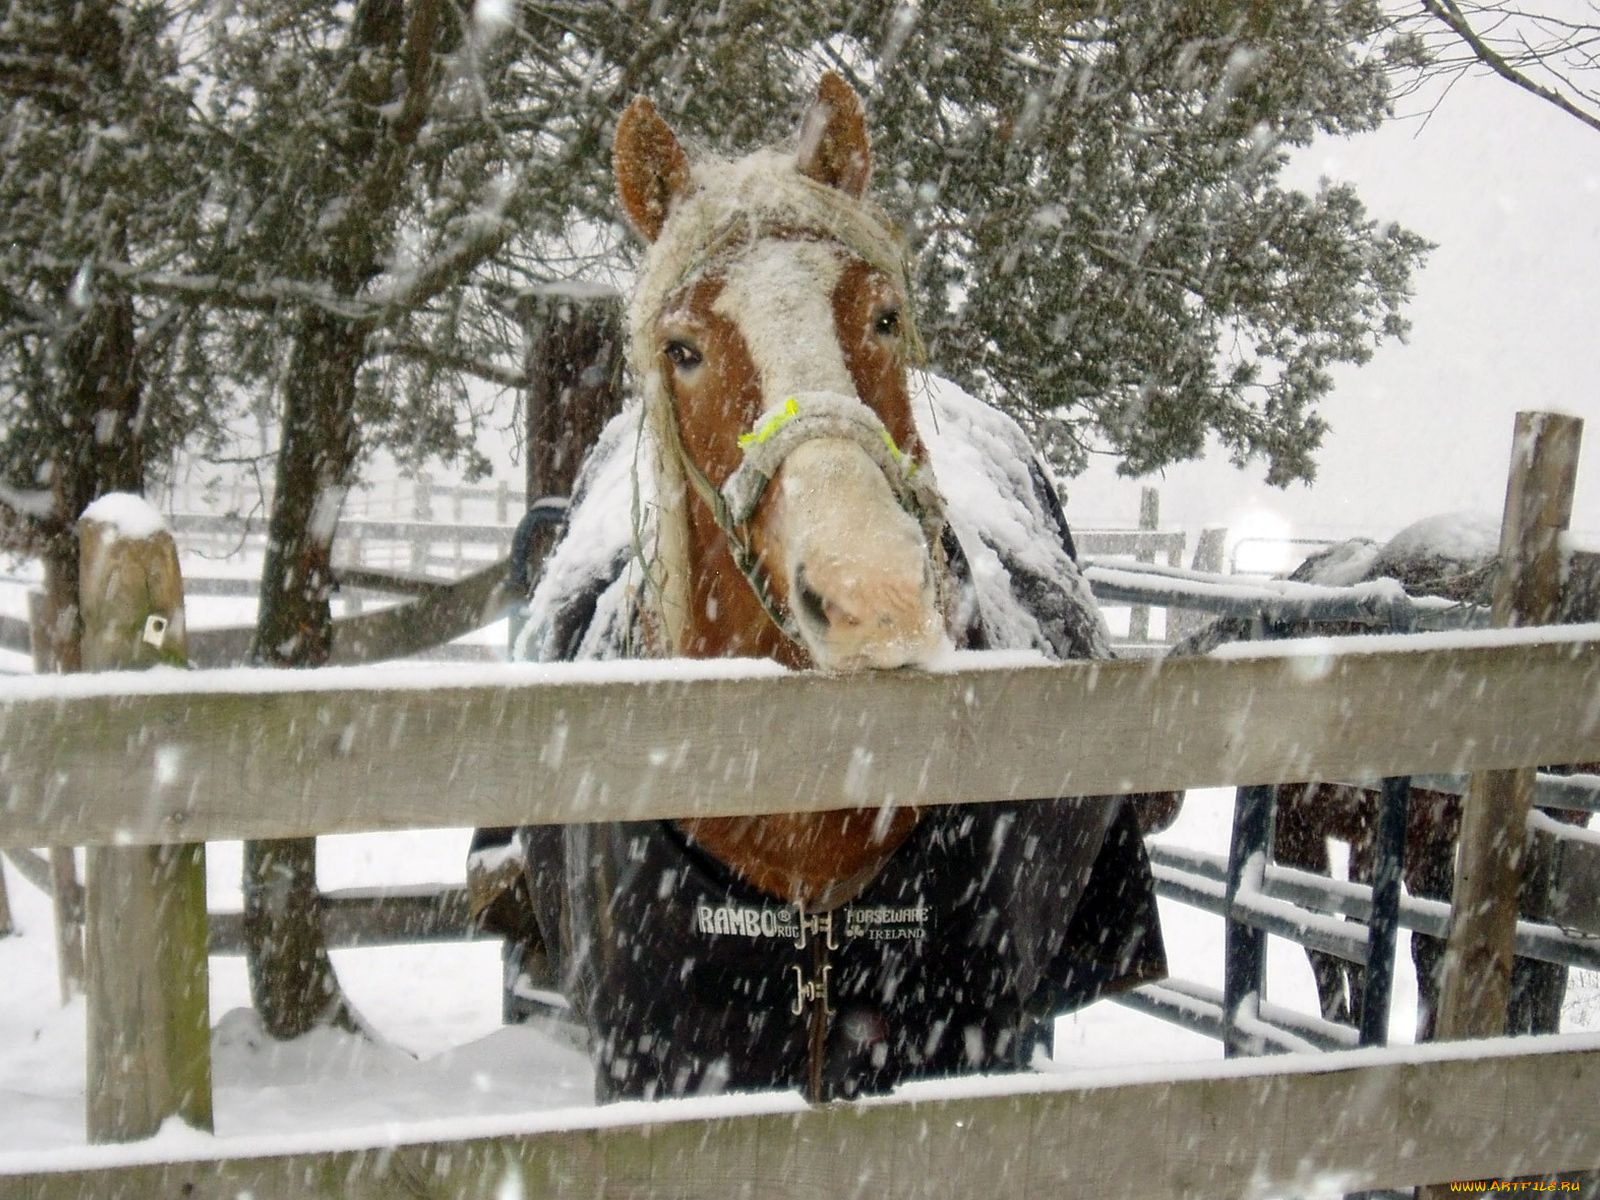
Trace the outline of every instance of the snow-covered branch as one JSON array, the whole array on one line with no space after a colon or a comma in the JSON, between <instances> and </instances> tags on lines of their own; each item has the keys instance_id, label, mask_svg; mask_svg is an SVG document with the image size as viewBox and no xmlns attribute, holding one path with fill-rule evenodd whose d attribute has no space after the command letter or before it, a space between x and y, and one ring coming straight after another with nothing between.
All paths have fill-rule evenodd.
<instances>
[{"instance_id":1,"label":"snow-covered branch","mask_svg":"<svg viewBox=\"0 0 1600 1200\"><path fill-rule=\"evenodd\" d=\"M525 371L468 355L443 352L416 341L383 337L368 341L368 351L375 355L388 355L413 361L444 370L466 374L508 388L526 388L532 380Z\"/></svg>"},{"instance_id":2,"label":"snow-covered branch","mask_svg":"<svg viewBox=\"0 0 1600 1200\"><path fill-rule=\"evenodd\" d=\"M274 311L289 305L309 305L351 320L372 319L381 310L370 302L338 296L326 285L281 278L244 282L216 274L152 271L125 262L97 261L89 264L95 277L112 279L125 290L135 295L181 299L220 307L254 311ZM82 262L72 262L36 254L29 266L44 273L59 273L65 281L76 277L86 265Z\"/></svg>"}]
</instances>

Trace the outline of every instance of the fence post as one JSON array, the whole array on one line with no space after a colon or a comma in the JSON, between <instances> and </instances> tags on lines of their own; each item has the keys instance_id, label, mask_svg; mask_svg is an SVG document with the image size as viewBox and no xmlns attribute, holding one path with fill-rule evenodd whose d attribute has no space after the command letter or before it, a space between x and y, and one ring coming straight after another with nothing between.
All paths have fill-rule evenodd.
<instances>
[{"instance_id":1,"label":"fence post","mask_svg":"<svg viewBox=\"0 0 1600 1200\"><path fill-rule=\"evenodd\" d=\"M9 936L14 930L13 922L6 885L4 863L0 860L0 939Z\"/></svg>"},{"instance_id":2,"label":"fence post","mask_svg":"<svg viewBox=\"0 0 1600 1200\"><path fill-rule=\"evenodd\" d=\"M1364 1046L1387 1044L1404 867L1405 841L1409 815L1411 782L1409 777L1388 777L1382 781L1381 804L1375 842L1371 913L1368 923L1368 951L1359 1025L1359 1043Z\"/></svg>"},{"instance_id":3,"label":"fence post","mask_svg":"<svg viewBox=\"0 0 1600 1200\"><path fill-rule=\"evenodd\" d=\"M85 990L84 915L82 905L82 890L77 877L75 850L71 847L50 847L49 852L50 878L61 1001L64 1006Z\"/></svg>"},{"instance_id":4,"label":"fence post","mask_svg":"<svg viewBox=\"0 0 1600 1200\"><path fill-rule=\"evenodd\" d=\"M422 474L415 480L413 519L419 522L430 522L434 519L432 502L433 498L433 482L429 474ZM430 545L425 533L418 531L411 536L409 547L409 570L415 575L426 575L428 567L428 553Z\"/></svg>"},{"instance_id":5,"label":"fence post","mask_svg":"<svg viewBox=\"0 0 1600 1200\"><path fill-rule=\"evenodd\" d=\"M86 1124L90 1142L129 1141L153 1136L167 1117L176 1114L196 1128L210 1130L212 1122L204 844L144 846L99 846L88 849L85 896L87 1031ZM118 515L101 517L92 505L79 525L85 670L124 670L187 662L182 583L174 541L166 530L118 529ZM125 513L138 499L121 496Z\"/></svg>"},{"instance_id":6,"label":"fence post","mask_svg":"<svg viewBox=\"0 0 1600 1200\"><path fill-rule=\"evenodd\" d=\"M1474 773L1464 803L1448 940L1443 963L1437 1035L1441 1039L1503 1035L1506 1027L1518 895L1535 771L1531 768ZM1547 624L1554 618L1560 598L1562 567L1560 540L1570 518L1583 423L1579 418L1549 413L1517 413L1493 598L1493 623L1497 627Z\"/></svg>"},{"instance_id":7,"label":"fence post","mask_svg":"<svg viewBox=\"0 0 1600 1200\"><path fill-rule=\"evenodd\" d=\"M1160 494L1158 489L1144 486L1141 490L1138 528L1142 531L1156 531L1159 526ZM1147 605L1135 605L1130 608L1128 637L1131 643L1149 642L1149 622L1150 610ZM1141 549L1135 553L1136 561L1147 563L1155 563L1154 551Z\"/></svg>"},{"instance_id":8,"label":"fence post","mask_svg":"<svg viewBox=\"0 0 1600 1200\"><path fill-rule=\"evenodd\" d=\"M1258 1013L1265 991L1266 933L1235 918L1234 909L1238 895L1258 864L1263 869L1270 854L1276 803L1276 786L1269 784L1241 786L1236 792L1225 888L1227 914L1224 932L1223 1045L1225 1057L1252 1053L1249 1034L1241 1031L1241 1017L1248 1018ZM1247 1013L1244 1008L1252 996L1255 1001Z\"/></svg>"},{"instance_id":9,"label":"fence post","mask_svg":"<svg viewBox=\"0 0 1600 1200\"><path fill-rule=\"evenodd\" d=\"M527 337L526 445L527 449L526 500L529 505L543 496L571 496L579 466L605 425L622 408L622 304L614 291L553 285L523 294L518 309ZM554 529L536 531L528 562L528 579L535 580L544 555L554 543Z\"/></svg>"},{"instance_id":10,"label":"fence post","mask_svg":"<svg viewBox=\"0 0 1600 1200\"><path fill-rule=\"evenodd\" d=\"M622 404L623 328L621 296L613 290L551 284L522 294L516 309L526 334L528 386L525 399L526 512L512 544L512 576L531 589L544 557L555 544L556 524L538 522L532 511L536 501L547 496L571 497L581 462ZM482 866L478 850L509 842L513 831L502 827L478 830L468 864L468 886L473 921L502 934L508 985L541 953L539 932L528 917L532 905L497 903L517 882ZM526 594L512 594L507 646L514 655L524 627ZM504 924L485 920L491 912L517 910L524 914ZM507 1019L512 1018L515 1002L509 988L502 993Z\"/></svg>"},{"instance_id":11,"label":"fence post","mask_svg":"<svg viewBox=\"0 0 1600 1200\"><path fill-rule=\"evenodd\" d=\"M1227 531L1226 527L1205 527L1200 532L1191 566L1193 571L1220 574L1224 568ZM1166 641L1170 644L1175 644L1199 631L1209 619L1208 614L1196 609L1168 607Z\"/></svg>"},{"instance_id":12,"label":"fence post","mask_svg":"<svg viewBox=\"0 0 1600 1200\"><path fill-rule=\"evenodd\" d=\"M82 920L74 850L70 847L51 847L50 852L52 901L60 993L63 1006L82 993L84 984L84 958ZM56 639L50 626L61 617L49 597L39 591L29 591L28 596L30 638L34 670L40 675L58 670L55 660Z\"/></svg>"}]
</instances>

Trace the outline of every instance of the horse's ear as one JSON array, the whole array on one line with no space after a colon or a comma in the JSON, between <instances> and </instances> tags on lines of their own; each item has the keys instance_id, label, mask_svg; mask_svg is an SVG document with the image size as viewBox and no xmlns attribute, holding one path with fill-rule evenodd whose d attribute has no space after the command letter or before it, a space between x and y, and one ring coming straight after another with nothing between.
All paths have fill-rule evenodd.
<instances>
[{"instance_id":1,"label":"horse's ear","mask_svg":"<svg viewBox=\"0 0 1600 1200\"><path fill-rule=\"evenodd\" d=\"M859 198L865 194L871 171L871 153L864 108L856 91L839 75L829 71L821 79L815 99L801 126L797 164L799 173Z\"/></svg>"},{"instance_id":2,"label":"horse's ear","mask_svg":"<svg viewBox=\"0 0 1600 1200\"><path fill-rule=\"evenodd\" d=\"M655 242L675 200L690 189L691 180L688 158L671 129L658 113L649 99L637 96L619 119L613 149L613 164L620 199L631 223L646 241Z\"/></svg>"}]
</instances>

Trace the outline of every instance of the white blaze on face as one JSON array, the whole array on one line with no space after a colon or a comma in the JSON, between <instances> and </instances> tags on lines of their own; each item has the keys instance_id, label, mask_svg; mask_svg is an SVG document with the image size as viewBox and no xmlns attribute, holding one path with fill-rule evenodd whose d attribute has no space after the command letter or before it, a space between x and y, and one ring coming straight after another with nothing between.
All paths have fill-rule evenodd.
<instances>
[{"instance_id":1,"label":"white blaze on face","mask_svg":"<svg viewBox=\"0 0 1600 1200\"><path fill-rule=\"evenodd\" d=\"M803 442L788 455L773 482L765 517L770 547L767 571L782 574L791 614L816 665L828 671L896 667L928 661L943 645L944 631L928 549L918 522L902 509L881 469L858 444L848 438L821 438ZM757 244L728 271L715 310L739 329L761 378L764 410L795 394L823 391L856 398L856 389L839 342L832 300L845 264L835 251L816 243L769 241Z\"/></svg>"},{"instance_id":2,"label":"white blaze on face","mask_svg":"<svg viewBox=\"0 0 1600 1200\"><path fill-rule=\"evenodd\" d=\"M757 243L726 272L722 292L712 308L740 330L761 378L766 407L800 391L825 391L855 396L855 387L839 345L832 304L833 293L845 267L837 252L819 243L768 240Z\"/></svg>"}]
</instances>

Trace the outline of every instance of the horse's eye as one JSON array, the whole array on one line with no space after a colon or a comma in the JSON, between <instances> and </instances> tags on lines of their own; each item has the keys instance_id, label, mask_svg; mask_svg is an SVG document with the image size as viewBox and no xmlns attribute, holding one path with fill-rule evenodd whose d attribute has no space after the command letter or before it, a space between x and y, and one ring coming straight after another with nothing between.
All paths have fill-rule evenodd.
<instances>
[{"instance_id":1,"label":"horse's eye","mask_svg":"<svg viewBox=\"0 0 1600 1200\"><path fill-rule=\"evenodd\" d=\"M900 315L898 309L890 308L879 314L874 323L875 332L883 336L892 336L900 332Z\"/></svg>"},{"instance_id":2,"label":"horse's eye","mask_svg":"<svg viewBox=\"0 0 1600 1200\"><path fill-rule=\"evenodd\" d=\"M686 370L698 366L702 361L702 356L698 350L688 343L678 340L672 340L666 346L664 352L673 365L681 370Z\"/></svg>"}]
</instances>

